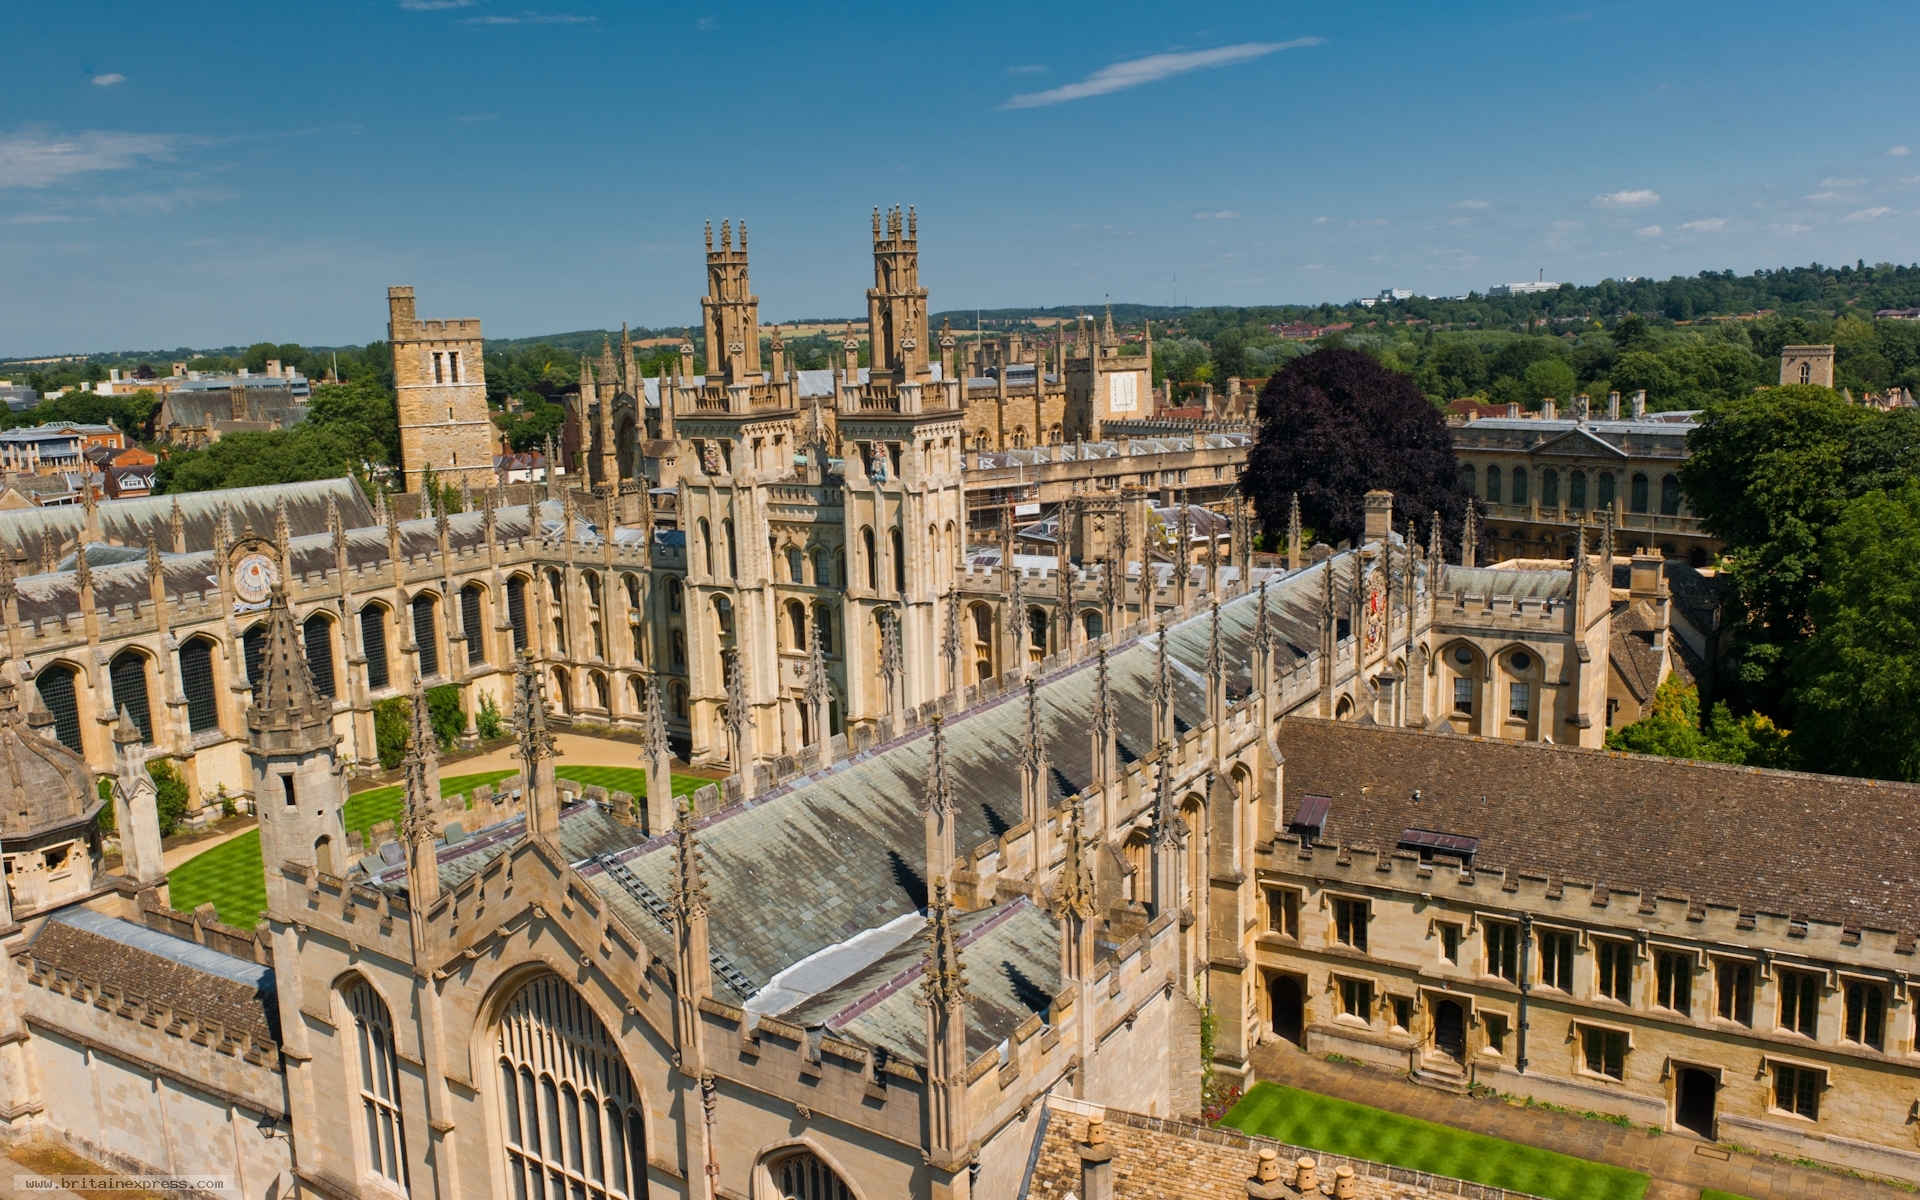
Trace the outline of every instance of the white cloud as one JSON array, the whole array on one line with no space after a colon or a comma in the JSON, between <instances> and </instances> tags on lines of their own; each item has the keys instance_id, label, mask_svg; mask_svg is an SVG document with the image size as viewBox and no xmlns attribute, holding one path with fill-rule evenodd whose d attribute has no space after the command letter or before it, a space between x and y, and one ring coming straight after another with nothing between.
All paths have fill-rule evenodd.
<instances>
[{"instance_id":1,"label":"white cloud","mask_svg":"<svg viewBox=\"0 0 1920 1200\"><path fill-rule=\"evenodd\" d=\"M1463 216L1453 218L1449 220L1448 224L1454 226L1464 226L1470 224L1470 219Z\"/></svg>"},{"instance_id":2,"label":"white cloud","mask_svg":"<svg viewBox=\"0 0 1920 1200\"><path fill-rule=\"evenodd\" d=\"M1823 188L1845 188L1858 187L1867 183L1866 179L1853 179L1841 177L1830 177L1822 181L1820 185Z\"/></svg>"},{"instance_id":3,"label":"white cloud","mask_svg":"<svg viewBox=\"0 0 1920 1200\"><path fill-rule=\"evenodd\" d=\"M1846 219L1852 221L1869 221L1874 220L1892 211L1889 207L1881 206L1858 210L1848 214Z\"/></svg>"},{"instance_id":4,"label":"white cloud","mask_svg":"<svg viewBox=\"0 0 1920 1200\"><path fill-rule=\"evenodd\" d=\"M0 220L0 225L33 225L71 222L77 218L67 214L45 213L22 213Z\"/></svg>"},{"instance_id":5,"label":"white cloud","mask_svg":"<svg viewBox=\"0 0 1920 1200\"><path fill-rule=\"evenodd\" d=\"M1844 198L1842 194L1838 192L1829 191L1810 194L1805 197L1807 200L1821 202L1837 200Z\"/></svg>"},{"instance_id":6,"label":"white cloud","mask_svg":"<svg viewBox=\"0 0 1920 1200\"><path fill-rule=\"evenodd\" d=\"M1484 200L1472 199L1457 202L1452 206L1456 208L1468 209L1483 210L1491 207L1490 203Z\"/></svg>"},{"instance_id":7,"label":"white cloud","mask_svg":"<svg viewBox=\"0 0 1920 1200\"><path fill-rule=\"evenodd\" d=\"M1662 235L1663 231L1662 226L1657 224L1653 224L1634 230L1635 236L1648 237L1657 237Z\"/></svg>"},{"instance_id":8,"label":"white cloud","mask_svg":"<svg viewBox=\"0 0 1920 1200\"><path fill-rule=\"evenodd\" d=\"M1206 220L1211 219L1222 220L1235 219L1240 216L1240 212L1229 210L1223 210L1214 212L1200 212L1195 214L1195 220Z\"/></svg>"},{"instance_id":9,"label":"white cloud","mask_svg":"<svg viewBox=\"0 0 1920 1200\"><path fill-rule=\"evenodd\" d=\"M92 82L97 86L107 87L124 82L127 78L121 73L105 73L93 77Z\"/></svg>"},{"instance_id":10,"label":"white cloud","mask_svg":"<svg viewBox=\"0 0 1920 1200\"><path fill-rule=\"evenodd\" d=\"M1312 223L1319 225L1320 224L1326 224L1330 222L1331 218L1325 216L1315 217Z\"/></svg>"},{"instance_id":11,"label":"white cloud","mask_svg":"<svg viewBox=\"0 0 1920 1200\"><path fill-rule=\"evenodd\" d=\"M461 23L473 25L508 26L521 25L576 24L593 22L599 19L594 16L567 14L554 14L529 11L517 16L488 16L467 19ZM702 28L711 28L703 23ZM703 22L712 18L702 18Z\"/></svg>"},{"instance_id":12,"label":"white cloud","mask_svg":"<svg viewBox=\"0 0 1920 1200\"><path fill-rule=\"evenodd\" d=\"M1649 189L1626 190L1595 196L1593 203L1601 207L1614 208L1632 208L1652 206L1658 203L1660 198L1657 193Z\"/></svg>"},{"instance_id":13,"label":"white cloud","mask_svg":"<svg viewBox=\"0 0 1920 1200\"><path fill-rule=\"evenodd\" d=\"M1042 64L1027 64L1023 65L1010 66L1005 69L1008 75L1023 75L1045 73L1048 68Z\"/></svg>"},{"instance_id":14,"label":"white cloud","mask_svg":"<svg viewBox=\"0 0 1920 1200\"><path fill-rule=\"evenodd\" d=\"M144 159L164 156L172 149L175 139L166 135L86 130L63 138L32 130L15 133L0 135L0 189L45 187L73 175L131 168Z\"/></svg>"},{"instance_id":15,"label":"white cloud","mask_svg":"<svg viewBox=\"0 0 1920 1200\"><path fill-rule=\"evenodd\" d=\"M1727 219L1717 217L1698 220L1681 224L1680 229L1697 232L1715 232L1727 226Z\"/></svg>"},{"instance_id":16,"label":"white cloud","mask_svg":"<svg viewBox=\"0 0 1920 1200\"><path fill-rule=\"evenodd\" d=\"M432 11L461 8L471 6L476 0L400 0L400 7L405 10L418 11Z\"/></svg>"},{"instance_id":17,"label":"white cloud","mask_svg":"<svg viewBox=\"0 0 1920 1200\"><path fill-rule=\"evenodd\" d=\"M1900 157L1910 156L1912 152L1909 147L1902 145L1896 145L1885 152L1887 156Z\"/></svg>"},{"instance_id":18,"label":"white cloud","mask_svg":"<svg viewBox=\"0 0 1920 1200\"><path fill-rule=\"evenodd\" d=\"M1775 231L1788 234L1804 234L1812 231L1812 226L1796 223L1774 226Z\"/></svg>"},{"instance_id":19,"label":"white cloud","mask_svg":"<svg viewBox=\"0 0 1920 1200\"><path fill-rule=\"evenodd\" d=\"M1201 51L1157 54L1104 67L1078 82L1040 92L1012 96L1002 107L1008 109L1039 107L1122 91L1193 71L1253 60L1283 50L1322 44L1325 38L1305 37L1284 42L1270 43L1251 42Z\"/></svg>"}]
</instances>

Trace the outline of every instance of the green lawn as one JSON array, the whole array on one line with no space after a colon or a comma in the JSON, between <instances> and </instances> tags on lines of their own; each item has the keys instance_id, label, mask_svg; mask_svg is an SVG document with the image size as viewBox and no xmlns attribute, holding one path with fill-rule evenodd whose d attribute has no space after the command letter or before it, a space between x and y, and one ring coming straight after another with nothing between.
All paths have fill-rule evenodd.
<instances>
[{"instance_id":1,"label":"green lawn","mask_svg":"<svg viewBox=\"0 0 1920 1200\"><path fill-rule=\"evenodd\" d=\"M1650 1181L1643 1174L1495 1139L1329 1097L1267 1083L1257 1084L1224 1118L1222 1124L1293 1145L1506 1188L1552 1200L1641 1200Z\"/></svg>"},{"instance_id":2,"label":"green lawn","mask_svg":"<svg viewBox=\"0 0 1920 1200\"><path fill-rule=\"evenodd\" d=\"M244 928L254 927L266 906L263 869L257 828L197 855L168 873L172 906L186 911L212 901L222 922ZM355 793L346 802L344 816L347 829L364 831L374 824L399 818L403 790L396 785ZM645 771L636 767L562 767L557 774L580 783L645 795ZM442 777L442 794L465 794L481 784L494 783L515 773L511 770ZM690 776L672 777L673 795L689 794L710 781Z\"/></svg>"},{"instance_id":3,"label":"green lawn","mask_svg":"<svg viewBox=\"0 0 1920 1200\"><path fill-rule=\"evenodd\" d=\"M1749 1200L1749 1198L1739 1195L1713 1189L1704 1189L1701 1193L1700 1200Z\"/></svg>"}]
</instances>

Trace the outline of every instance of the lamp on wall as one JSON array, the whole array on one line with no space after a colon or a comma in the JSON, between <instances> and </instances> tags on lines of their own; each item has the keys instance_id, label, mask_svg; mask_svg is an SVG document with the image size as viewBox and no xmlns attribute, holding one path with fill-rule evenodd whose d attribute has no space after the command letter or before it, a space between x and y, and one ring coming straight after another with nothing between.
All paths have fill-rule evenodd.
<instances>
[{"instance_id":1,"label":"lamp on wall","mask_svg":"<svg viewBox=\"0 0 1920 1200\"><path fill-rule=\"evenodd\" d=\"M271 1140L279 1135L277 1118L270 1112L263 1112L256 1128L264 1139Z\"/></svg>"}]
</instances>

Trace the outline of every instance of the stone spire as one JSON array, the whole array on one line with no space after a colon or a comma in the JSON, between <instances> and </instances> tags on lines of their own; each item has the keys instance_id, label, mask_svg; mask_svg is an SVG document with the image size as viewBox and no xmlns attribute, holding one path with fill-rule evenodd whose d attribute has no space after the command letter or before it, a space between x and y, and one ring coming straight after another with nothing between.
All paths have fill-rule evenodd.
<instances>
[{"instance_id":1,"label":"stone spire","mask_svg":"<svg viewBox=\"0 0 1920 1200\"><path fill-rule=\"evenodd\" d=\"M1090 918L1096 910L1096 890L1084 829L1084 800L1076 794L1066 798L1063 804L1063 863L1052 890L1052 909L1061 926L1062 956L1062 978L1069 980L1083 980L1091 969L1094 960Z\"/></svg>"},{"instance_id":2,"label":"stone spire","mask_svg":"<svg viewBox=\"0 0 1920 1200\"><path fill-rule=\"evenodd\" d=\"M671 783L671 753L666 722L665 705L657 674L650 673L647 678L647 710L645 716L644 743L647 762L645 832L651 835L672 806Z\"/></svg>"},{"instance_id":3,"label":"stone spire","mask_svg":"<svg viewBox=\"0 0 1920 1200\"><path fill-rule=\"evenodd\" d=\"M1287 569L1290 573L1301 569L1305 564L1304 549L1301 544L1303 535L1298 492L1292 493L1288 531L1287 556Z\"/></svg>"},{"instance_id":4,"label":"stone spire","mask_svg":"<svg viewBox=\"0 0 1920 1200\"><path fill-rule=\"evenodd\" d=\"M726 711L723 723L728 732L730 760L735 771L741 776L745 794L752 795L756 781L752 747L748 744L753 736L745 676L745 657L737 647L724 649Z\"/></svg>"},{"instance_id":5,"label":"stone spire","mask_svg":"<svg viewBox=\"0 0 1920 1200\"><path fill-rule=\"evenodd\" d=\"M1177 907L1180 893L1177 877L1180 859L1179 851L1187 831L1184 820L1179 815L1173 793L1174 762L1171 745L1163 740L1157 748L1157 778L1149 835L1153 873L1152 884L1152 912L1155 917Z\"/></svg>"},{"instance_id":6,"label":"stone spire","mask_svg":"<svg viewBox=\"0 0 1920 1200\"><path fill-rule=\"evenodd\" d=\"M548 728L543 681L538 667L522 652L516 660L514 721L526 790L526 829L529 837L551 842L558 836L558 798L554 770L554 739Z\"/></svg>"},{"instance_id":7,"label":"stone spire","mask_svg":"<svg viewBox=\"0 0 1920 1200\"><path fill-rule=\"evenodd\" d=\"M1443 541L1440 514L1435 510L1432 515L1428 550L1427 554L1428 584L1430 594L1437 592L1440 568L1443 564Z\"/></svg>"},{"instance_id":8,"label":"stone spire","mask_svg":"<svg viewBox=\"0 0 1920 1200\"><path fill-rule=\"evenodd\" d=\"M1045 743L1045 733L1040 711L1038 678L1030 676L1026 681L1024 736L1020 754L1023 820L1029 824L1034 849L1030 872L1036 876L1045 869L1050 848L1046 839L1048 806L1048 762Z\"/></svg>"},{"instance_id":9,"label":"stone spire","mask_svg":"<svg viewBox=\"0 0 1920 1200\"><path fill-rule=\"evenodd\" d=\"M186 553L186 539L184 515L179 501L176 496L171 502L169 529L175 553Z\"/></svg>"},{"instance_id":10,"label":"stone spire","mask_svg":"<svg viewBox=\"0 0 1920 1200\"><path fill-rule=\"evenodd\" d=\"M116 827L120 838L124 877L138 885L152 885L164 881L165 871L157 806L157 789L149 771L141 731L124 705L113 733L116 773L112 791Z\"/></svg>"},{"instance_id":11,"label":"stone spire","mask_svg":"<svg viewBox=\"0 0 1920 1200\"><path fill-rule=\"evenodd\" d=\"M881 640L879 669L886 701L886 711L890 715L896 711L896 686L903 682L903 662L897 614L891 604L881 606L877 615Z\"/></svg>"},{"instance_id":12,"label":"stone spire","mask_svg":"<svg viewBox=\"0 0 1920 1200\"><path fill-rule=\"evenodd\" d=\"M1471 567L1477 565L1477 543L1476 516L1473 506L1470 501L1466 506L1463 518L1461 550L1461 567Z\"/></svg>"},{"instance_id":13,"label":"stone spire","mask_svg":"<svg viewBox=\"0 0 1920 1200\"><path fill-rule=\"evenodd\" d=\"M677 1060L681 1072L696 1078L704 1074L704 1041L698 1004L712 993L708 916L709 903L695 830L695 816L690 804L678 808L674 825L674 849L668 903L675 944L675 985Z\"/></svg>"},{"instance_id":14,"label":"stone spire","mask_svg":"<svg viewBox=\"0 0 1920 1200\"><path fill-rule=\"evenodd\" d=\"M1174 581L1177 607L1184 609L1186 602L1186 595L1190 580L1190 553L1192 526L1190 509L1183 491L1177 503L1174 560Z\"/></svg>"},{"instance_id":15,"label":"stone spire","mask_svg":"<svg viewBox=\"0 0 1920 1200\"><path fill-rule=\"evenodd\" d=\"M253 701L247 713L250 738L256 748L278 754L317 749L334 744L330 702L318 693L302 650L299 628L292 615L283 585L276 582L271 591L259 663L260 677L253 687Z\"/></svg>"},{"instance_id":16,"label":"stone spire","mask_svg":"<svg viewBox=\"0 0 1920 1200\"><path fill-rule=\"evenodd\" d=\"M921 804L925 825L926 851L930 880L950 878L955 858L954 801L944 743L944 719L936 712L932 724L929 767Z\"/></svg>"},{"instance_id":17,"label":"stone spire","mask_svg":"<svg viewBox=\"0 0 1920 1200\"><path fill-rule=\"evenodd\" d=\"M1014 563L1015 556L1010 543L1004 568L1008 578L1015 660L1011 667L1024 677L1027 669L1031 631L1027 613L1027 604L1024 586L1024 570Z\"/></svg>"},{"instance_id":18,"label":"stone spire","mask_svg":"<svg viewBox=\"0 0 1920 1200\"><path fill-rule=\"evenodd\" d=\"M929 1140L928 1162L937 1172L964 1172L971 1142L967 1100L966 1059L966 1002L968 997L948 879L937 874L930 880L926 946L923 957L920 1002L927 1011L928 1072L927 1109Z\"/></svg>"},{"instance_id":19,"label":"stone spire","mask_svg":"<svg viewBox=\"0 0 1920 1200\"><path fill-rule=\"evenodd\" d=\"M942 655L946 665L950 687L956 698L956 704L964 697L965 685L961 667L960 601L956 587L950 586L946 595L945 616L942 643Z\"/></svg>"},{"instance_id":20,"label":"stone spire","mask_svg":"<svg viewBox=\"0 0 1920 1200\"><path fill-rule=\"evenodd\" d=\"M1264 663L1272 651L1273 627L1269 619L1269 611L1267 599L1267 582L1264 578L1259 584L1256 617L1253 632L1253 650L1257 661Z\"/></svg>"},{"instance_id":21,"label":"stone spire","mask_svg":"<svg viewBox=\"0 0 1920 1200\"><path fill-rule=\"evenodd\" d=\"M1103 646L1097 652L1095 709L1091 728L1092 752L1091 759L1096 783L1104 787L1114 779L1117 768L1117 748L1115 744L1117 719L1111 690L1107 648Z\"/></svg>"},{"instance_id":22,"label":"stone spire","mask_svg":"<svg viewBox=\"0 0 1920 1200\"><path fill-rule=\"evenodd\" d=\"M1151 699L1153 718L1153 733L1156 744L1170 741L1174 735L1174 696L1168 644L1170 626L1164 621L1156 636L1155 667L1151 685Z\"/></svg>"},{"instance_id":23,"label":"stone spire","mask_svg":"<svg viewBox=\"0 0 1920 1200\"><path fill-rule=\"evenodd\" d=\"M809 709L814 744L821 746L824 752L830 740L830 734L827 728L828 703L830 691L820 619L811 622L809 633L809 650L803 683L803 698Z\"/></svg>"},{"instance_id":24,"label":"stone spire","mask_svg":"<svg viewBox=\"0 0 1920 1200\"><path fill-rule=\"evenodd\" d=\"M437 838L433 815L439 794L437 746L423 683L416 676L411 701L408 748L403 761L403 806L400 831L406 844L408 888L414 912L421 913L439 897L440 889L435 842Z\"/></svg>"}]
</instances>

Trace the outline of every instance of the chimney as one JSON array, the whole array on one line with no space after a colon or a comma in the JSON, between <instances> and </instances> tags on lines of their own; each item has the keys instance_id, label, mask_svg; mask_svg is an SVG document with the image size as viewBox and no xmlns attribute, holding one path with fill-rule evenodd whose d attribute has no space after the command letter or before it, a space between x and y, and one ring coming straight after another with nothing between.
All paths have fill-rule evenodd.
<instances>
[{"instance_id":1,"label":"chimney","mask_svg":"<svg viewBox=\"0 0 1920 1200\"><path fill-rule=\"evenodd\" d=\"M1287 1195L1289 1189L1281 1182L1276 1152L1270 1148L1264 1148L1259 1151L1255 1174L1247 1182L1247 1195L1250 1200L1280 1200Z\"/></svg>"},{"instance_id":2,"label":"chimney","mask_svg":"<svg viewBox=\"0 0 1920 1200\"><path fill-rule=\"evenodd\" d=\"M1541 411L1541 418L1545 420L1557 420L1557 400L1551 396L1543 399Z\"/></svg>"},{"instance_id":3,"label":"chimney","mask_svg":"<svg viewBox=\"0 0 1920 1200\"><path fill-rule=\"evenodd\" d=\"M1336 1200L1353 1200L1358 1195L1354 1169L1349 1165L1343 1165L1336 1169L1333 1194Z\"/></svg>"},{"instance_id":4,"label":"chimney","mask_svg":"<svg viewBox=\"0 0 1920 1200\"><path fill-rule=\"evenodd\" d=\"M1610 422L1619 420L1620 410L1620 394L1617 390L1609 393L1608 402L1607 418Z\"/></svg>"},{"instance_id":5,"label":"chimney","mask_svg":"<svg viewBox=\"0 0 1920 1200\"><path fill-rule=\"evenodd\" d=\"M1630 594L1635 599L1658 599L1662 591L1663 571L1663 557L1657 554L1634 554L1631 559Z\"/></svg>"},{"instance_id":6,"label":"chimney","mask_svg":"<svg viewBox=\"0 0 1920 1200\"><path fill-rule=\"evenodd\" d=\"M1508 403L1506 417L1518 419L1521 415L1521 409L1519 403Z\"/></svg>"},{"instance_id":7,"label":"chimney","mask_svg":"<svg viewBox=\"0 0 1920 1200\"><path fill-rule=\"evenodd\" d=\"M1632 419L1636 421L1643 420L1646 414L1646 393L1644 389L1636 391L1632 400L1631 411Z\"/></svg>"},{"instance_id":8,"label":"chimney","mask_svg":"<svg viewBox=\"0 0 1920 1200\"><path fill-rule=\"evenodd\" d=\"M1112 1147L1106 1140L1103 1112L1097 1112L1088 1118L1087 1141L1078 1147L1082 1167L1081 1200L1113 1200L1112 1179Z\"/></svg>"},{"instance_id":9,"label":"chimney","mask_svg":"<svg viewBox=\"0 0 1920 1200\"><path fill-rule=\"evenodd\" d=\"M1318 1191L1317 1173L1317 1165L1313 1157L1303 1156L1296 1160L1296 1172L1294 1182L1294 1188L1303 1194Z\"/></svg>"},{"instance_id":10,"label":"chimney","mask_svg":"<svg viewBox=\"0 0 1920 1200\"><path fill-rule=\"evenodd\" d=\"M1364 539L1370 542L1377 541L1384 544L1388 539L1393 525L1393 492L1382 489L1367 491L1364 497Z\"/></svg>"},{"instance_id":11,"label":"chimney","mask_svg":"<svg viewBox=\"0 0 1920 1200\"><path fill-rule=\"evenodd\" d=\"M1590 416L1590 398L1584 394L1578 394L1573 399L1573 415L1575 420L1581 423L1586 423Z\"/></svg>"},{"instance_id":12,"label":"chimney","mask_svg":"<svg viewBox=\"0 0 1920 1200\"><path fill-rule=\"evenodd\" d=\"M277 359L267 359L265 374L269 377L280 377L282 374L282 367L281 360Z\"/></svg>"}]
</instances>

